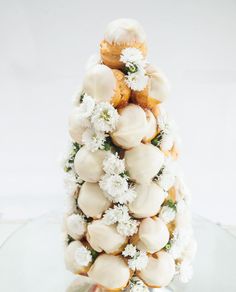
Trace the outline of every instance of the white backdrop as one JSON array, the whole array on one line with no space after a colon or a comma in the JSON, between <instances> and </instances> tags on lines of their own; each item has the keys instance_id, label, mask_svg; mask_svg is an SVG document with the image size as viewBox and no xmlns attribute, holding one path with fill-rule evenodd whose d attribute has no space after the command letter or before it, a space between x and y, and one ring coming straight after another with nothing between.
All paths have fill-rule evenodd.
<instances>
[{"instance_id":1,"label":"white backdrop","mask_svg":"<svg viewBox=\"0 0 236 292\"><path fill-rule=\"evenodd\" d=\"M187 182L193 193L193 211L215 221L230 224L236 224L235 206L236 202L235 184L236 144L235 132L236 116L236 0L179 0L113 1L43 0L39 1L25 0L0 0L0 100L0 131L1 135L0 168L0 212L4 217L35 216L48 209L59 208L63 205L63 187L62 178L57 159L67 142L67 118L71 105L72 96L80 84L83 75L86 61L91 54L98 51L98 46L107 23L115 18L124 17L136 18L142 23L148 35L149 47L149 59L166 73L172 85L172 92L167 103L167 108L178 124L183 143L182 148L182 165L186 175Z\"/></svg>"}]
</instances>

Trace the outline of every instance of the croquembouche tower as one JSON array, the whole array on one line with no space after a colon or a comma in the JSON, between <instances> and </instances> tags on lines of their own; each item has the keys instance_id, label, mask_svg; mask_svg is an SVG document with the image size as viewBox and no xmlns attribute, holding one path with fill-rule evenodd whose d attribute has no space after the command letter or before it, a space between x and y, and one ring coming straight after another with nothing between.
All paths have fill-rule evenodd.
<instances>
[{"instance_id":1,"label":"croquembouche tower","mask_svg":"<svg viewBox=\"0 0 236 292\"><path fill-rule=\"evenodd\" d=\"M64 219L64 228L66 236L65 259L66 267L73 273L89 277L101 291L127 291L136 292L147 291L151 288L167 287L175 277L185 283L191 278L192 272L191 264L196 250L196 243L193 237L189 207L189 196L176 162L178 158L178 139L175 125L163 108L163 104L168 94L169 89L167 80L157 69L147 62L147 46L144 30L137 21L130 19L119 19L108 24L104 37L100 44L100 58L90 58L80 92L76 98L69 119L69 132L71 139L71 148L64 165L70 203Z\"/></svg>"}]
</instances>

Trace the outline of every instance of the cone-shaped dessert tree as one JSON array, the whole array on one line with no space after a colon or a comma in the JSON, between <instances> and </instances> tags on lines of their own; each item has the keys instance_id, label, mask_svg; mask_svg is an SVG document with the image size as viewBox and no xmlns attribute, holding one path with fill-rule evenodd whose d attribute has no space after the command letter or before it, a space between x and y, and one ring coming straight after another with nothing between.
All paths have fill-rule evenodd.
<instances>
[{"instance_id":1,"label":"cone-shaped dessert tree","mask_svg":"<svg viewBox=\"0 0 236 292\"><path fill-rule=\"evenodd\" d=\"M137 21L129 19L119 19L109 23L100 46L100 56L90 58L81 89L74 102L74 106L69 118L69 132L71 139L70 150L64 164L66 175L66 184L68 188L69 205L64 220L64 227L66 239L65 256L66 267L73 273L87 276L105 290L148 291L149 287L167 287L175 276L186 283L191 277L192 271L191 264L196 248L192 230L189 208L189 194L184 184L176 163L178 156L178 138L175 125L163 108L163 104L168 94L169 89L167 80L158 70L147 62L147 47L145 33Z\"/></svg>"}]
</instances>

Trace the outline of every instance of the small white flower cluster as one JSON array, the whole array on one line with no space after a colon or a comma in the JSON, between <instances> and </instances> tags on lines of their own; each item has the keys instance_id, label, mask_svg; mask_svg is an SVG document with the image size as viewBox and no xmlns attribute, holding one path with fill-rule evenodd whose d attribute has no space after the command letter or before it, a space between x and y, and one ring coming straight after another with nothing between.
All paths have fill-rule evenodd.
<instances>
[{"instance_id":1,"label":"small white flower cluster","mask_svg":"<svg viewBox=\"0 0 236 292\"><path fill-rule=\"evenodd\" d=\"M147 286L146 286L142 280L137 277L133 277L132 279L131 277L130 284L130 290L128 291L133 292L148 292L149 290Z\"/></svg>"},{"instance_id":2,"label":"small white flower cluster","mask_svg":"<svg viewBox=\"0 0 236 292\"><path fill-rule=\"evenodd\" d=\"M171 150L174 145L179 143L179 138L177 134L177 129L175 122L169 118L166 112L162 106L160 104L159 109L159 113L157 119L157 124L162 134L161 137L160 146L163 151L167 151Z\"/></svg>"},{"instance_id":3,"label":"small white flower cluster","mask_svg":"<svg viewBox=\"0 0 236 292\"><path fill-rule=\"evenodd\" d=\"M180 281L180 282L185 283L189 282L191 279L193 275L193 270L192 265L189 261L185 260L183 260L183 261L177 264L176 267L176 274L178 277Z\"/></svg>"},{"instance_id":4,"label":"small white flower cluster","mask_svg":"<svg viewBox=\"0 0 236 292\"><path fill-rule=\"evenodd\" d=\"M138 229L139 221L132 219L129 214L129 210L127 206L123 205L116 205L112 208L109 208L105 213L103 216L103 220L105 224L110 225L118 223L117 224L117 231L121 234L125 236L131 236L137 233Z\"/></svg>"},{"instance_id":5,"label":"small white flower cluster","mask_svg":"<svg viewBox=\"0 0 236 292\"><path fill-rule=\"evenodd\" d=\"M138 250L136 247L131 244L128 244L122 253L123 256L129 258L128 260L128 264L131 270L132 269L133 271L137 270L141 270L145 268L147 266L148 262L148 257L146 253L146 252Z\"/></svg>"},{"instance_id":6,"label":"small white flower cluster","mask_svg":"<svg viewBox=\"0 0 236 292\"><path fill-rule=\"evenodd\" d=\"M78 264L78 265L86 267L92 260L92 255L90 251L86 247L82 246L82 247L77 248L75 252L75 260Z\"/></svg>"},{"instance_id":7,"label":"small white flower cluster","mask_svg":"<svg viewBox=\"0 0 236 292\"><path fill-rule=\"evenodd\" d=\"M123 49L121 54L120 61L124 63L126 68L128 72L125 78L126 84L133 90L137 91L141 91L147 86L148 80L148 76L146 75L145 64L146 66L146 61L140 50L136 48L126 48L124 49Z\"/></svg>"},{"instance_id":8,"label":"small white flower cluster","mask_svg":"<svg viewBox=\"0 0 236 292\"><path fill-rule=\"evenodd\" d=\"M176 215L176 213L175 209L172 208L168 206L163 206L161 209L160 214L159 212L159 217L163 222L167 224L171 222L175 219Z\"/></svg>"},{"instance_id":9,"label":"small white flower cluster","mask_svg":"<svg viewBox=\"0 0 236 292\"><path fill-rule=\"evenodd\" d=\"M89 150L93 152L99 149L103 148L105 140L107 136L107 133L112 132L115 128L119 119L119 115L116 109L112 105L107 102L103 102L96 104L94 100L91 96L84 94L83 99L79 106L79 111L78 118L80 123L84 130L82 137L82 142Z\"/></svg>"},{"instance_id":10,"label":"small white flower cluster","mask_svg":"<svg viewBox=\"0 0 236 292\"><path fill-rule=\"evenodd\" d=\"M125 173L125 169L124 160L119 159L118 154L113 154L109 152L104 160L103 164L103 168L105 172L105 174L101 179L99 183L100 186L109 200L115 203L119 203L124 204L131 202L135 199L136 193L134 187L130 187L128 181L128 177Z\"/></svg>"},{"instance_id":11,"label":"small white flower cluster","mask_svg":"<svg viewBox=\"0 0 236 292\"><path fill-rule=\"evenodd\" d=\"M174 161L170 158L166 158L165 162L159 175L155 179L160 187L166 192L174 185L176 176L176 169Z\"/></svg>"}]
</instances>

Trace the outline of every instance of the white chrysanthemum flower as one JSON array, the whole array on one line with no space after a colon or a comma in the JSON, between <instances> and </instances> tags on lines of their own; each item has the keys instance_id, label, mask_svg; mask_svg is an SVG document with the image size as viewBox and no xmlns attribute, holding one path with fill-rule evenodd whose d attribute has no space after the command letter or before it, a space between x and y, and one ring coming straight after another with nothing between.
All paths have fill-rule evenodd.
<instances>
[{"instance_id":1,"label":"white chrysanthemum flower","mask_svg":"<svg viewBox=\"0 0 236 292\"><path fill-rule=\"evenodd\" d=\"M130 290L128 291L133 292L148 292L149 290L148 288L140 278L136 277L132 277L130 281Z\"/></svg>"},{"instance_id":2,"label":"white chrysanthemum flower","mask_svg":"<svg viewBox=\"0 0 236 292\"><path fill-rule=\"evenodd\" d=\"M92 261L92 257L91 253L87 248L83 246L84 247L80 247L76 249L75 256L75 261L79 264L77 265L84 266L88 266L88 264Z\"/></svg>"},{"instance_id":3,"label":"white chrysanthemum flower","mask_svg":"<svg viewBox=\"0 0 236 292\"><path fill-rule=\"evenodd\" d=\"M189 261L185 261L185 260L176 266L177 272L179 279L182 283L186 283L190 281L193 275L193 269L191 263Z\"/></svg>"},{"instance_id":4,"label":"white chrysanthemum flower","mask_svg":"<svg viewBox=\"0 0 236 292\"><path fill-rule=\"evenodd\" d=\"M124 159L119 159L118 155L113 153L109 152L106 157L104 161L103 162L103 167L104 171L108 174L120 174L125 172L125 166Z\"/></svg>"},{"instance_id":5,"label":"white chrysanthemum flower","mask_svg":"<svg viewBox=\"0 0 236 292\"><path fill-rule=\"evenodd\" d=\"M105 133L103 132L99 132L93 131L95 130L91 128L87 128L84 132L82 136L82 141L85 146L92 152L94 152L103 147L106 137Z\"/></svg>"},{"instance_id":6,"label":"white chrysanthemum flower","mask_svg":"<svg viewBox=\"0 0 236 292\"><path fill-rule=\"evenodd\" d=\"M191 195L189 190L185 183L184 182L183 178L179 176L177 176L176 179L175 184L175 188L177 191L177 200L185 199L185 202L186 200L187 204L189 204L191 199Z\"/></svg>"},{"instance_id":7,"label":"white chrysanthemum flower","mask_svg":"<svg viewBox=\"0 0 236 292\"><path fill-rule=\"evenodd\" d=\"M144 57L142 53L139 49L135 48L126 48L122 50L120 59L121 63L122 61L128 68L130 64L134 64L138 66L145 66Z\"/></svg>"},{"instance_id":8,"label":"white chrysanthemum flower","mask_svg":"<svg viewBox=\"0 0 236 292\"><path fill-rule=\"evenodd\" d=\"M168 252L172 255L174 259L178 259L182 258L182 254L189 243L192 237L193 232L191 228L184 228L180 229L175 229L173 233L173 238L171 241L171 247Z\"/></svg>"},{"instance_id":9,"label":"white chrysanthemum flower","mask_svg":"<svg viewBox=\"0 0 236 292\"><path fill-rule=\"evenodd\" d=\"M110 132L114 130L116 127L119 117L119 115L116 109L110 104L106 102L102 102L98 104L97 104L92 115L91 120L95 130L98 131Z\"/></svg>"},{"instance_id":10,"label":"white chrysanthemum flower","mask_svg":"<svg viewBox=\"0 0 236 292\"><path fill-rule=\"evenodd\" d=\"M170 158L166 159L161 175L158 178L158 185L165 191L167 191L174 185L175 181L175 177L176 169L175 164Z\"/></svg>"},{"instance_id":11,"label":"white chrysanthemum flower","mask_svg":"<svg viewBox=\"0 0 236 292\"><path fill-rule=\"evenodd\" d=\"M135 246L131 244L130 244L126 245L126 246L123 252L122 253L123 256L126 257L135 257L137 250Z\"/></svg>"},{"instance_id":12,"label":"white chrysanthemum flower","mask_svg":"<svg viewBox=\"0 0 236 292\"><path fill-rule=\"evenodd\" d=\"M144 269L147 265L148 261L148 257L146 253L143 251L138 251L135 256L135 257L132 258L128 260L128 264L131 270L132 269L133 271L137 270L141 270Z\"/></svg>"},{"instance_id":13,"label":"white chrysanthemum flower","mask_svg":"<svg viewBox=\"0 0 236 292\"><path fill-rule=\"evenodd\" d=\"M160 130L165 131L166 127L166 126L168 123L168 117L167 113L162 105L159 105L158 108L159 112L158 113L157 120L157 124Z\"/></svg>"},{"instance_id":14,"label":"white chrysanthemum flower","mask_svg":"<svg viewBox=\"0 0 236 292\"><path fill-rule=\"evenodd\" d=\"M173 221L174 220L176 215L176 211L172 208L171 208L168 206L163 206L159 214L159 218L164 222L167 224Z\"/></svg>"},{"instance_id":15,"label":"white chrysanthemum flower","mask_svg":"<svg viewBox=\"0 0 236 292\"><path fill-rule=\"evenodd\" d=\"M129 74L125 76L125 81L128 87L129 87L133 90L138 91L142 91L147 85L148 80L148 76L146 76L142 71L138 71L134 73L127 73Z\"/></svg>"},{"instance_id":16,"label":"white chrysanthemum flower","mask_svg":"<svg viewBox=\"0 0 236 292\"><path fill-rule=\"evenodd\" d=\"M85 232L87 224L84 217L82 215L78 214L73 214L69 216L68 216L66 220L67 221L67 225L71 232L75 234L83 234Z\"/></svg>"},{"instance_id":17,"label":"white chrysanthemum flower","mask_svg":"<svg viewBox=\"0 0 236 292\"><path fill-rule=\"evenodd\" d=\"M101 188L105 193L106 197L112 201L117 202L117 198L118 198L128 191L128 184L127 180L119 175L113 175L105 174L101 179L99 183L99 184Z\"/></svg>"},{"instance_id":18,"label":"white chrysanthemum flower","mask_svg":"<svg viewBox=\"0 0 236 292\"><path fill-rule=\"evenodd\" d=\"M84 126L89 126L90 124L89 119L91 116L93 112L95 105L95 100L90 96L86 94L84 94L83 99L81 103L78 108L79 108L78 117L78 119L82 122Z\"/></svg>"},{"instance_id":19,"label":"white chrysanthemum flower","mask_svg":"<svg viewBox=\"0 0 236 292\"><path fill-rule=\"evenodd\" d=\"M125 192L121 195L115 199L115 202L117 202L121 204L125 204L130 203L136 198L137 194L135 191L134 187L130 188Z\"/></svg>"},{"instance_id":20,"label":"white chrysanthemum flower","mask_svg":"<svg viewBox=\"0 0 236 292\"><path fill-rule=\"evenodd\" d=\"M111 208L109 208L105 213L103 217L103 222L104 220L105 224L110 225L114 224L118 222L127 222L130 218L128 211L129 211L128 207L124 205L118 205Z\"/></svg>"},{"instance_id":21,"label":"white chrysanthemum flower","mask_svg":"<svg viewBox=\"0 0 236 292\"><path fill-rule=\"evenodd\" d=\"M76 212L77 207L76 200L76 196L72 195L68 195L66 198L65 205L65 212L68 214L74 214L72 213Z\"/></svg>"},{"instance_id":22,"label":"white chrysanthemum flower","mask_svg":"<svg viewBox=\"0 0 236 292\"><path fill-rule=\"evenodd\" d=\"M73 194L77 189L83 182L84 181L77 176L76 176L74 172L72 171L73 172L69 172L65 173L64 182L65 187L66 191L69 195Z\"/></svg>"},{"instance_id":23,"label":"white chrysanthemum flower","mask_svg":"<svg viewBox=\"0 0 236 292\"><path fill-rule=\"evenodd\" d=\"M127 236L131 236L138 232L138 229L139 221L132 219L129 220L125 222L119 222L117 226L117 231L122 235Z\"/></svg>"},{"instance_id":24,"label":"white chrysanthemum flower","mask_svg":"<svg viewBox=\"0 0 236 292\"><path fill-rule=\"evenodd\" d=\"M186 209L187 205L186 207L186 203L185 200L181 199L183 200L178 201L176 205L177 211L177 213L183 213Z\"/></svg>"}]
</instances>

